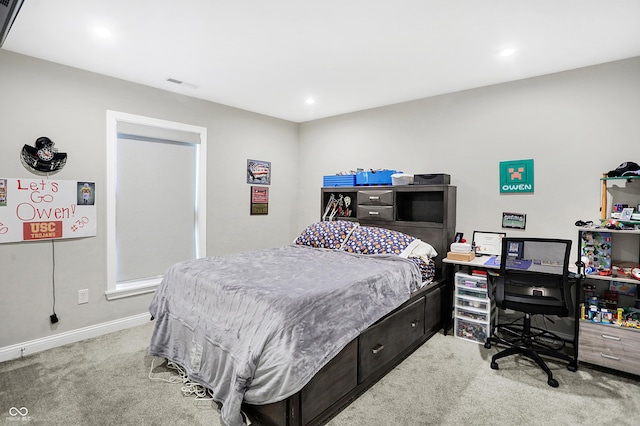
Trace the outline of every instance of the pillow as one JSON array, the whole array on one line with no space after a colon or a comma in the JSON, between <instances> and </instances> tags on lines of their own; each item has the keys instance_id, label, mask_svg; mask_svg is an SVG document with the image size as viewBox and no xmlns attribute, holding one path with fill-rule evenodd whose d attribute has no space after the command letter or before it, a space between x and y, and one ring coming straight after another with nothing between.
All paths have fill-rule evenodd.
<instances>
[{"instance_id":1,"label":"pillow","mask_svg":"<svg viewBox=\"0 0 640 426\"><path fill-rule=\"evenodd\" d=\"M347 238L350 234L358 225L358 223L349 221L337 220L339 221L325 221L314 223L305 228L294 242L294 244L303 245L320 248L333 249L340 249Z\"/></svg>"},{"instance_id":2,"label":"pillow","mask_svg":"<svg viewBox=\"0 0 640 426\"><path fill-rule=\"evenodd\" d=\"M422 278L422 282L421 287L431 282L435 276L435 264L433 260L429 258L425 260L424 258L420 257L414 257L410 256L408 259L414 262L418 267L420 271Z\"/></svg>"},{"instance_id":3,"label":"pillow","mask_svg":"<svg viewBox=\"0 0 640 426\"><path fill-rule=\"evenodd\" d=\"M427 243L421 240L417 239L406 249L407 257L411 257L413 256L418 257L429 258L433 258L438 256L438 254L434 247Z\"/></svg>"},{"instance_id":4,"label":"pillow","mask_svg":"<svg viewBox=\"0 0 640 426\"><path fill-rule=\"evenodd\" d=\"M351 253L368 254L393 254L400 255L417 239L401 232L376 227L364 226L359 226L356 230L355 228L344 245L343 250Z\"/></svg>"}]
</instances>

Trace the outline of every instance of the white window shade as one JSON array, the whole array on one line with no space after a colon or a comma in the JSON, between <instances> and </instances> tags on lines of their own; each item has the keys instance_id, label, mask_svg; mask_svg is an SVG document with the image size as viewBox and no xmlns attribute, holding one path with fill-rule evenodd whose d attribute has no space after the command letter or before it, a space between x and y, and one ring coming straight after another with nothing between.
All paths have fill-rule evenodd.
<instances>
[{"instance_id":1,"label":"white window shade","mask_svg":"<svg viewBox=\"0 0 640 426\"><path fill-rule=\"evenodd\" d=\"M180 143L119 133L117 142L116 197L116 283L161 276L172 263L196 258L196 195L197 145L190 143Z\"/></svg>"}]
</instances>

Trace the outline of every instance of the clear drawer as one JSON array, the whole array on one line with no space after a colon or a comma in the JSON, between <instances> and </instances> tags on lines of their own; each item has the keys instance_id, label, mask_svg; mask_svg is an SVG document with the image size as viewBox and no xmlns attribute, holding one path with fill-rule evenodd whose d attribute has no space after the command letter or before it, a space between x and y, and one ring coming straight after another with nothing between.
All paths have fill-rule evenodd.
<instances>
[{"instance_id":1,"label":"clear drawer","mask_svg":"<svg viewBox=\"0 0 640 426\"><path fill-rule=\"evenodd\" d=\"M456 293L458 296L471 297L481 299L486 299L488 298L486 290L470 288L468 287L464 287L456 286Z\"/></svg>"},{"instance_id":2,"label":"clear drawer","mask_svg":"<svg viewBox=\"0 0 640 426\"><path fill-rule=\"evenodd\" d=\"M480 310L488 311L489 301L487 300L484 301L480 300L469 299L460 297L456 297L456 306L461 307L474 308Z\"/></svg>"},{"instance_id":3,"label":"clear drawer","mask_svg":"<svg viewBox=\"0 0 640 426\"><path fill-rule=\"evenodd\" d=\"M455 318L455 327L454 332L455 336L464 339L478 343L484 344L490 333L490 324L488 323L475 322L461 318Z\"/></svg>"},{"instance_id":4,"label":"clear drawer","mask_svg":"<svg viewBox=\"0 0 640 426\"><path fill-rule=\"evenodd\" d=\"M490 320L489 313L485 311L483 312L456 307L455 317L463 319L469 319L477 321L487 322Z\"/></svg>"}]
</instances>

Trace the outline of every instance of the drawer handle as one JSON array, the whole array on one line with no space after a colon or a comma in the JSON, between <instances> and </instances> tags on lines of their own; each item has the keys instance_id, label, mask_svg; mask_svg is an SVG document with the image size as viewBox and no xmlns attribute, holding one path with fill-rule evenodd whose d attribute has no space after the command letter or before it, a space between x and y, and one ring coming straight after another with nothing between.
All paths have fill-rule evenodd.
<instances>
[{"instance_id":1,"label":"drawer handle","mask_svg":"<svg viewBox=\"0 0 640 426\"><path fill-rule=\"evenodd\" d=\"M619 357L614 356L602 353L601 352L601 356L604 358L611 359L617 361L621 360L620 359Z\"/></svg>"},{"instance_id":2,"label":"drawer handle","mask_svg":"<svg viewBox=\"0 0 640 426\"><path fill-rule=\"evenodd\" d=\"M369 215L378 215L381 214L377 211L369 211Z\"/></svg>"},{"instance_id":3,"label":"drawer handle","mask_svg":"<svg viewBox=\"0 0 640 426\"><path fill-rule=\"evenodd\" d=\"M607 335L605 334L601 334L602 338L612 340L620 341L621 339L620 337Z\"/></svg>"},{"instance_id":4,"label":"drawer handle","mask_svg":"<svg viewBox=\"0 0 640 426\"><path fill-rule=\"evenodd\" d=\"M418 325L420 321L419 320L415 320L411 323L411 327L414 328L418 326L416 325Z\"/></svg>"},{"instance_id":5,"label":"drawer handle","mask_svg":"<svg viewBox=\"0 0 640 426\"><path fill-rule=\"evenodd\" d=\"M379 344L371 350L373 354L378 354L380 352L384 349L384 345L380 344Z\"/></svg>"},{"instance_id":6,"label":"drawer handle","mask_svg":"<svg viewBox=\"0 0 640 426\"><path fill-rule=\"evenodd\" d=\"M369 200L372 201L377 201L381 198L378 196L369 196Z\"/></svg>"}]
</instances>

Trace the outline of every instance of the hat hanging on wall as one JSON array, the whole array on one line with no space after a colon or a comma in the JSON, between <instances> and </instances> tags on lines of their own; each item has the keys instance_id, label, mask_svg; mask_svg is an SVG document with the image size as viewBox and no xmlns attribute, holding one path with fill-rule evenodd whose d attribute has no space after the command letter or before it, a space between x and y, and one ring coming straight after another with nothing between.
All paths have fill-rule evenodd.
<instances>
[{"instance_id":1,"label":"hat hanging on wall","mask_svg":"<svg viewBox=\"0 0 640 426\"><path fill-rule=\"evenodd\" d=\"M31 146L25 144L21 152L21 160L25 168L37 174L51 174L56 173L63 168L67 160L67 154L58 152L58 148L54 148L55 143L46 137L39 137L35 143L35 147Z\"/></svg>"},{"instance_id":2,"label":"hat hanging on wall","mask_svg":"<svg viewBox=\"0 0 640 426\"><path fill-rule=\"evenodd\" d=\"M640 175L640 167L637 163L633 162L624 162L615 169L610 171L607 174L608 177L614 177L634 175Z\"/></svg>"}]
</instances>

